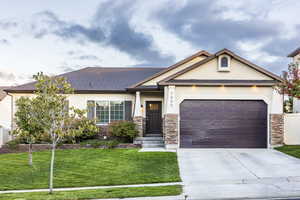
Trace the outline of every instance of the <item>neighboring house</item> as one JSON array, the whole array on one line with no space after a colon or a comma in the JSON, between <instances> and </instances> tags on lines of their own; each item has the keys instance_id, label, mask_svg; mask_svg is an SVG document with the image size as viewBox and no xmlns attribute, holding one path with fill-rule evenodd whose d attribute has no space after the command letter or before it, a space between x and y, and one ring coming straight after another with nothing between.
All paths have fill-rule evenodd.
<instances>
[{"instance_id":1,"label":"neighboring house","mask_svg":"<svg viewBox=\"0 0 300 200\"><path fill-rule=\"evenodd\" d=\"M290 57L293 59L293 63L295 63L299 66L297 67L300 67L300 46L299 48L295 50L287 56ZM300 113L300 100L296 98L294 98L293 101L293 112L296 113Z\"/></svg>"},{"instance_id":2,"label":"neighboring house","mask_svg":"<svg viewBox=\"0 0 300 200\"><path fill-rule=\"evenodd\" d=\"M276 75L242 58L229 50L224 49L212 54L203 50L167 68L113 68L91 67L60 75L66 77L75 90L75 94L69 96L69 105L83 109L87 108L88 104L96 105L88 111L88 118L96 119L97 125L106 125L115 120L132 120L138 125L140 137L155 136L163 135L164 141L167 148L264 148L283 143L283 99L273 87L282 79ZM30 96L34 91L34 83L29 83L6 90L12 96L14 101L21 96ZM15 106L13 106L13 112L15 112Z\"/></svg>"},{"instance_id":3,"label":"neighboring house","mask_svg":"<svg viewBox=\"0 0 300 200\"><path fill-rule=\"evenodd\" d=\"M2 90L7 89L11 88L9 87L8 87L0 86L0 125L5 126L3 127L10 128L11 126L11 121L12 117L11 113L12 109L11 107L12 101L12 97L8 95L7 94L5 91Z\"/></svg>"}]
</instances>

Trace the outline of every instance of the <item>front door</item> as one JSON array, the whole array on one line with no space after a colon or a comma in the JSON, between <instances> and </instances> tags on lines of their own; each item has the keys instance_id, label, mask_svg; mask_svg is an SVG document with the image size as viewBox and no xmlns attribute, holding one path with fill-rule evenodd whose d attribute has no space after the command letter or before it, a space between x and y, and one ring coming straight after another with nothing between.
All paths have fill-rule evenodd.
<instances>
[{"instance_id":1,"label":"front door","mask_svg":"<svg viewBox=\"0 0 300 200\"><path fill-rule=\"evenodd\" d=\"M162 112L162 103L159 101L147 101L146 104L146 135L149 134L162 134L162 116L161 118Z\"/></svg>"}]
</instances>

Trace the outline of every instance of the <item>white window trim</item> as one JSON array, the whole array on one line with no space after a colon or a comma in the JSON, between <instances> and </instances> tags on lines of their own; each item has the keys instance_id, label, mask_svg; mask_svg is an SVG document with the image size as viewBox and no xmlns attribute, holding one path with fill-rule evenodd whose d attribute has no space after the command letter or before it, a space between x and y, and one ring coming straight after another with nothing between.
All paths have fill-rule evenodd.
<instances>
[{"instance_id":1,"label":"white window trim","mask_svg":"<svg viewBox=\"0 0 300 200\"><path fill-rule=\"evenodd\" d=\"M97 102L106 101L109 103L109 107L108 105L109 109L108 108L109 115L109 119L108 117L109 122L107 123L96 122L96 125L107 125L111 123L111 116L110 118L111 112L110 114L111 109L110 102L117 101L123 102L123 118L125 121L125 100L94 100L95 102L94 112L95 114L95 120L97 120L97 115L96 117L97 113L96 115Z\"/></svg>"},{"instance_id":2,"label":"white window trim","mask_svg":"<svg viewBox=\"0 0 300 200\"><path fill-rule=\"evenodd\" d=\"M230 71L231 63L231 59L229 55L221 55L220 57L219 55L218 62L218 71L223 71L227 72ZM226 67L222 67L221 65L221 61L223 57L226 57L228 60L228 66Z\"/></svg>"}]
</instances>

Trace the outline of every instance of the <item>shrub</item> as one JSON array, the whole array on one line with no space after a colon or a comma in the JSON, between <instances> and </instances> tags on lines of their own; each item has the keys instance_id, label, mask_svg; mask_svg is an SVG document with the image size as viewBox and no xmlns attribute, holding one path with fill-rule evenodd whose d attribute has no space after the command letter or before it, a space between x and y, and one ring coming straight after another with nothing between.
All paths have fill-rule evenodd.
<instances>
[{"instance_id":1,"label":"shrub","mask_svg":"<svg viewBox=\"0 0 300 200\"><path fill-rule=\"evenodd\" d=\"M80 119L82 120L77 119L73 122L72 126L76 128L77 129L81 129L83 133L78 136L67 138L62 142L64 143L74 143L74 142L78 143L82 141L90 139L94 139L97 134L101 131L100 127L97 127L94 120L91 120L87 118Z\"/></svg>"},{"instance_id":2,"label":"shrub","mask_svg":"<svg viewBox=\"0 0 300 200\"><path fill-rule=\"evenodd\" d=\"M14 150L18 149L18 145L22 142L18 139L13 139L15 140L12 140L6 143L6 145L7 145L9 149Z\"/></svg>"},{"instance_id":3,"label":"shrub","mask_svg":"<svg viewBox=\"0 0 300 200\"><path fill-rule=\"evenodd\" d=\"M134 138L138 136L138 129L137 131L136 126L133 122L129 121L116 121L118 122L114 122L109 125L109 131L112 136L122 139L128 142L132 142Z\"/></svg>"}]
</instances>

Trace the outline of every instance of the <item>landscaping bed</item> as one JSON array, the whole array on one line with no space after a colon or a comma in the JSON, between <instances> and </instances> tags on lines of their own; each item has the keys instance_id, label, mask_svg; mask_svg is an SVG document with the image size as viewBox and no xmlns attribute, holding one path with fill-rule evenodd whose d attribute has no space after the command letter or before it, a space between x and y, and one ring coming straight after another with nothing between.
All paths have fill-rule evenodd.
<instances>
[{"instance_id":1,"label":"landscaping bed","mask_svg":"<svg viewBox=\"0 0 300 200\"><path fill-rule=\"evenodd\" d=\"M0 200L13 200L17 199L28 200L39 200L43 199L52 200L68 200L91 199L114 198L144 197L157 196L171 196L180 195L182 192L182 187L179 185L172 186L166 186L144 187L120 188L90 190L65 191L63 192L54 192L54 194L50 195L46 192L19 193L11 194L4 194L0 195Z\"/></svg>"},{"instance_id":2,"label":"landscaping bed","mask_svg":"<svg viewBox=\"0 0 300 200\"><path fill-rule=\"evenodd\" d=\"M90 186L113 185L141 184L148 183L173 182L182 181L180 179L176 153L170 152L138 152L138 149L70 149L68 150L57 150L56 155L55 166L54 187L77 187ZM44 188L48 188L49 169L49 165L51 153L50 151L33 152L33 167L28 166L28 153L4 154L0 155L0 190L31 189Z\"/></svg>"},{"instance_id":3,"label":"landscaping bed","mask_svg":"<svg viewBox=\"0 0 300 200\"><path fill-rule=\"evenodd\" d=\"M280 147L274 148L277 150L287 154L293 156L297 158L300 158L300 145L285 145Z\"/></svg>"}]
</instances>

